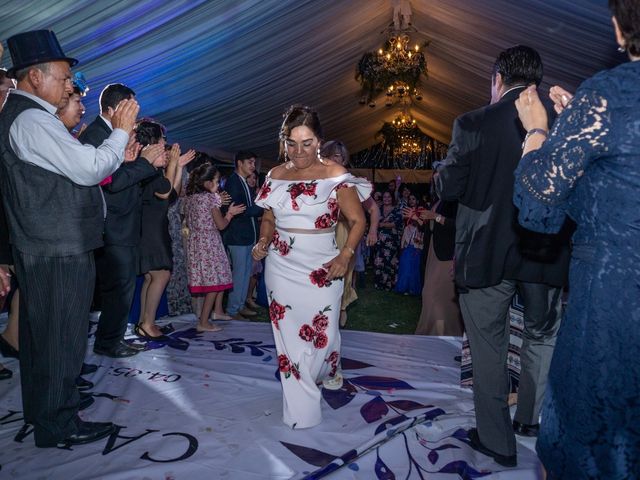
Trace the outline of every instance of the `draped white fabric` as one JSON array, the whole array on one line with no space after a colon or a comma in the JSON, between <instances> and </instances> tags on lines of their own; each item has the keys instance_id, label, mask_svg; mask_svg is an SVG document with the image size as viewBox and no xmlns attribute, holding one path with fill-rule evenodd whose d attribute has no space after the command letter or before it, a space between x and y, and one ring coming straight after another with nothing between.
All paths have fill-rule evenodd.
<instances>
[{"instance_id":1,"label":"draped white fabric","mask_svg":"<svg viewBox=\"0 0 640 480\"><path fill-rule=\"evenodd\" d=\"M342 138L353 152L374 144L374 133L395 114L379 102L375 109L359 105L359 85L354 78L356 64L363 52L380 47L386 38L381 33L393 19L390 0L240 0L230 1L178 0L169 2L158 0L63 0L39 1L11 0L3 2L0 18L0 39L23 31L44 28L54 29L66 53L81 60L77 68L85 74L92 88L85 100L88 120L97 113L98 94L107 83L121 81L134 88L143 107L142 114L155 117L169 127L169 140L224 156L246 147L271 160L277 153L277 133L284 108L295 101L318 107L328 138ZM411 36L414 41L426 38L433 40L426 51L430 76L423 84L424 99L409 110L426 133L448 144L453 119L459 114L485 104L489 99L490 71L498 51L520 42L540 50L546 68L545 87L558 82L573 89L585 78L624 59L617 53L608 11L603 0L412 0L412 24L422 33ZM10 67L9 53L5 52L0 65Z\"/></svg>"}]
</instances>

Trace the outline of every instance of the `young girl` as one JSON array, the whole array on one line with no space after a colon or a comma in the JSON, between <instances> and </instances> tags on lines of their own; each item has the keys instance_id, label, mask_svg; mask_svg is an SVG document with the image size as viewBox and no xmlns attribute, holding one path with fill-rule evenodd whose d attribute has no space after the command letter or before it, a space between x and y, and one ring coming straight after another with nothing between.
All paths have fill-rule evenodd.
<instances>
[{"instance_id":1,"label":"young girl","mask_svg":"<svg viewBox=\"0 0 640 480\"><path fill-rule=\"evenodd\" d=\"M189 291L193 295L204 295L204 301L199 316L197 331L220 331L222 327L209 324L209 318L215 304L213 320L230 319L222 309L222 296L224 291L232 288L232 276L229 262L223 246L220 231L227 227L232 218L246 209L245 205L231 204L225 217L220 211L221 199L218 193L219 174L216 168L208 162L197 168L191 173L187 187L185 202L186 225L188 229L187 242L187 266Z\"/></svg>"}]
</instances>

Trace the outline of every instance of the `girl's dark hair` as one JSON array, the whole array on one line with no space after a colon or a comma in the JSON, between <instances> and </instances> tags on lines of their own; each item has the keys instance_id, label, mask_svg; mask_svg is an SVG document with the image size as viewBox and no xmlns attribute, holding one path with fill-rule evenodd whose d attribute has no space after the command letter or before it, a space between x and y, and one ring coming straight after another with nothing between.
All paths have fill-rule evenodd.
<instances>
[{"instance_id":1,"label":"girl's dark hair","mask_svg":"<svg viewBox=\"0 0 640 480\"><path fill-rule=\"evenodd\" d=\"M136 141L142 145L143 147L148 145L157 144L166 134L166 129L162 124L150 119L141 119L137 124L135 128L136 134Z\"/></svg>"},{"instance_id":2,"label":"girl's dark hair","mask_svg":"<svg viewBox=\"0 0 640 480\"><path fill-rule=\"evenodd\" d=\"M609 0L609 7L619 26L625 40L625 46L628 52L633 56L640 56L640 2L637 0Z\"/></svg>"},{"instance_id":3,"label":"girl's dark hair","mask_svg":"<svg viewBox=\"0 0 640 480\"><path fill-rule=\"evenodd\" d=\"M323 143L320 149L320 153L321 157L330 159L333 155L340 154L343 160L343 165L346 166L349 164L349 154L348 150L343 142L338 140L334 140Z\"/></svg>"},{"instance_id":4,"label":"girl's dark hair","mask_svg":"<svg viewBox=\"0 0 640 480\"><path fill-rule=\"evenodd\" d=\"M219 171L210 163L203 163L192 171L190 174L186 190L186 195L193 195L207 191L204 185L205 182L214 180Z\"/></svg>"},{"instance_id":5,"label":"girl's dark hair","mask_svg":"<svg viewBox=\"0 0 640 480\"><path fill-rule=\"evenodd\" d=\"M280 148L280 159L284 160L284 141L291 135L291 131L296 127L301 126L307 126L321 142L324 136L317 112L310 107L299 104L294 104L289 107L283 115L284 119L279 132Z\"/></svg>"}]
</instances>

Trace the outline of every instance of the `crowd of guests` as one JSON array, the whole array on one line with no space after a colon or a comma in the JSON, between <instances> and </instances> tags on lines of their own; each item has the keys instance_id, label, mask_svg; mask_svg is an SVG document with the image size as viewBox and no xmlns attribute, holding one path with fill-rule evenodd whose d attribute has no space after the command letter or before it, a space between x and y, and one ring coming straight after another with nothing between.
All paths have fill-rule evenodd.
<instances>
[{"instance_id":1,"label":"crowd of guests","mask_svg":"<svg viewBox=\"0 0 640 480\"><path fill-rule=\"evenodd\" d=\"M9 327L0 339L3 354L19 355L25 424L32 425L37 447L89 443L115 432L113 423L80 420L83 360L94 283L101 309L93 352L116 359L136 355L141 348L123 339L137 275L144 275L137 336L162 342L166 332L154 323L161 295L169 282L184 297L174 259L181 258L186 286L199 331L219 331L213 320L252 317L252 278L263 267L283 395L283 421L292 428L309 428L321 422L320 388L341 389L339 325L346 323L346 308L355 298L350 277L367 247L373 249L375 288L424 297L417 334L468 335L473 360L475 427L468 431L469 445L507 468L518 465L515 435L538 436L537 450L550 478L634 478L640 474L640 406L638 258L639 141L637 137L640 70L640 8L635 0L610 0L616 39L631 61L587 80L574 94L554 86L549 103L542 102L538 93L544 70L537 51L521 44L501 52L492 68L490 104L456 118L447 159L435 166L430 203L424 204L399 177L374 194L368 181L352 176L345 168L349 153L341 142L325 142L317 111L297 104L286 110L279 134L281 161L258 187L253 152L239 152L222 192L219 171L201 154L166 145L164 126L150 119L138 120L139 108L133 90L122 84L107 85L100 97L100 115L75 138L71 133L83 114L84 78L70 76L76 60L65 56L52 32L39 31L16 35L8 43L15 64L1 81L14 87L0 116L0 185L6 218L0 263L13 267L0 269L0 293L6 297L17 277L20 292L12 297ZM524 302L524 324L518 404L512 420L507 399L508 308L517 291ZM561 326L561 296L568 283L570 261L571 297ZM50 52L33 57L33 43L48 44ZM230 291L224 310L223 292ZM11 376L3 367L0 378Z\"/></svg>"}]
</instances>

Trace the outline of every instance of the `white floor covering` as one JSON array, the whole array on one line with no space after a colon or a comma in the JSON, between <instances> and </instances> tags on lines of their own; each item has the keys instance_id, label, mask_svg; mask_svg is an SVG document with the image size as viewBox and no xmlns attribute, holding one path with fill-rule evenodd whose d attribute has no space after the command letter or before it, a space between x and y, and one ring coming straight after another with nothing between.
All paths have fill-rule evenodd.
<instances>
[{"instance_id":1,"label":"white floor covering","mask_svg":"<svg viewBox=\"0 0 640 480\"><path fill-rule=\"evenodd\" d=\"M14 373L14 378L0 383L0 478L35 479L101 479L108 480L151 479L167 480L232 479L247 480L316 478L339 479L472 479L476 478L525 480L539 478L539 464L530 440L518 445L518 468L505 469L470 447L465 432L474 425L471 390L459 388L460 364L454 357L460 355L462 339L343 331L343 371L347 381L340 392L323 391L323 423L311 429L292 431L281 422L281 390L276 375L277 360L269 323L223 322L224 332L197 334L193 315L169 318L176 330L171 336L183 339L182 347L147 343L148 351L127 359L115 360L95 355L89 346L86 362L99 365L97 372L85 378L94 382L95 403L80 414L85 420L113 421L120 427L116 435L97 442L68 449L37 449L30 434L19 443L13 439L22 425L18 361L1 359Z\"/></svg>"}]
</instances>

